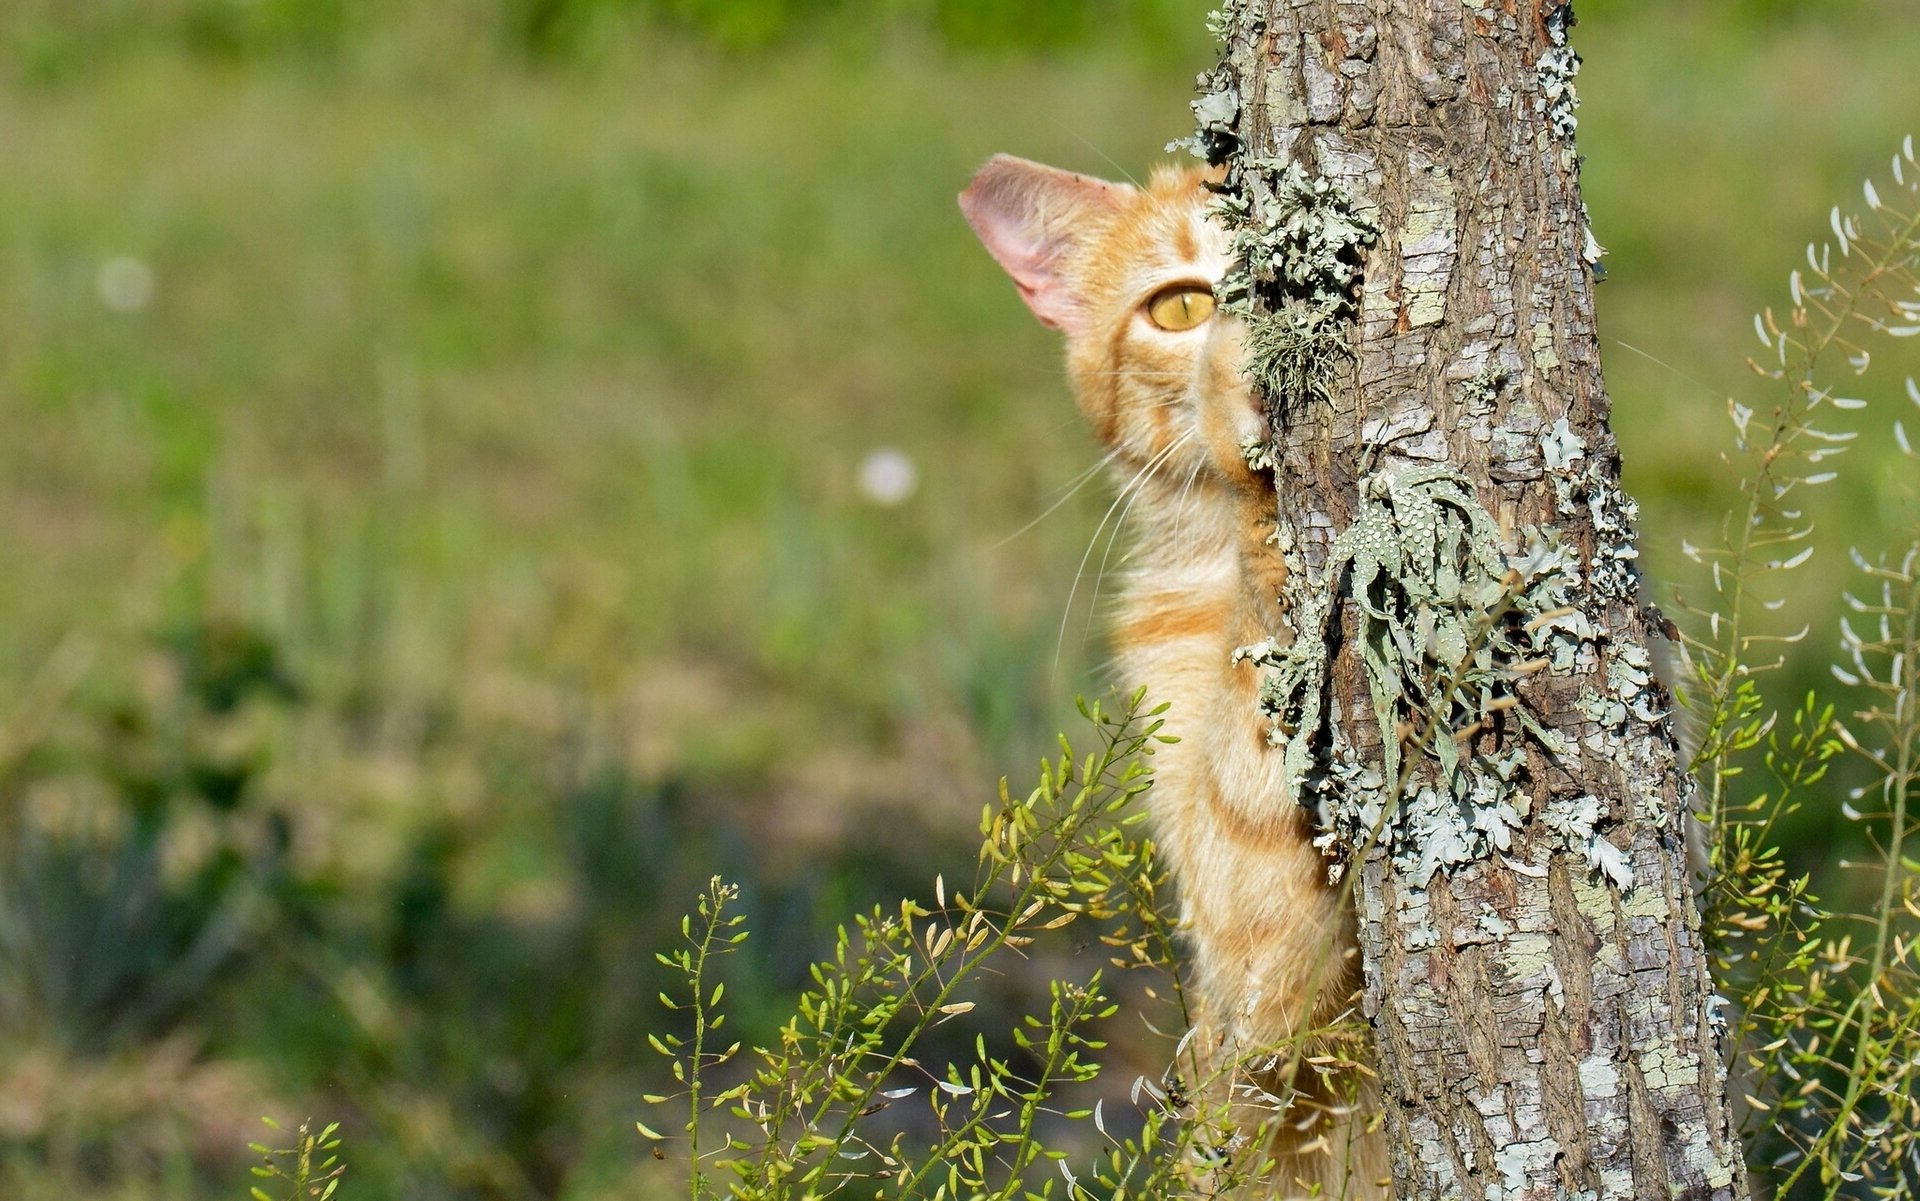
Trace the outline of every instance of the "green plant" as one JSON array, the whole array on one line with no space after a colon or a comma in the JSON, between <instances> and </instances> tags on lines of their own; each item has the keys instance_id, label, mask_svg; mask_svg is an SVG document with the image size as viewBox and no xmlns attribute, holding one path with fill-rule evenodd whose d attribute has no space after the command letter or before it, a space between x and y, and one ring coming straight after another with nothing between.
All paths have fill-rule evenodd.
<instances>
[{"instance_id":1,"label":"green plant","mask_svg":"<svg viewBox=\"0 0 1920 1201\"><path fill-rule=\"evenodd\" d=\"M1128 1091L1130 1112L1108 1112L1117 1095L1092 1090L1104 1067L1101 1024L1122 1008L1106 969L1151 973L1129 999L1177 1032L1189 1024L1162 868L1141 828L1148 759L1162 736L1158 710L1142 714L1138 693L1115 715L1082 703L1100 745L1079 758L1063 735L1059 760L1043 764L1038 787L1022 798L1006 790L982 813L980 856L972 888L958 892L936 877L931 908L911 899L875 909L840 930L832 956L812 967L813 984L772 1043L751 1048L724 1035L722 960L747 940L733 886L714 878L681 929L684 945L660 958L683 978L678 995L659 998L680 1022L678 1031L651 1038L681 1088L645 1099L684 1116L638 1125L662 1158L672 1149L686 1161L691 1196L819 1197L851 1187L897 1197L1167 1196L1191 1184L1222 1189L1266 1171L1264 1126L1246 1119L1278 1116L1301 1073L1331 1073L1350 1066L1351 1029L1302 1031L1289 1046L1260 1048L1236 1063L1212 1070L1189 1034L1168 1036L1170 1067L1156 1079L1138 1076ZM974 1031L970 1057L939 1062L933 1032L972 1013L986 977L1014 970L1039 943L1075 927L1107 949L1108 965L1080 980L1050 979L1046 1006L991 1043L985 1029ZM1311 1042L1323 1052L1310 1058L1298 1050Z\"/></svg>"},{"instance_id":2,"label":"green plant","mask_svg":"<svg viewBox=\"0 0 1920 1201\"><path fill-rule=\"evenodd\" d=\"M347 1168L338 1154L341 1143L338 1123L331 1123L315 1132L310 1120L300 1122L289 1145L277 1148L260 1142L250 1144L250 1149L262 1158L262 1163L250 1170L257 1179L286 1186L278 1197L259 1184L252 1186L249 1194L257 1201L324 1201L334 1195ZM262 1122L277 1133L284 1133L283 1128L271 1118L263 1118Z\"/></svg>"},{"instance_id":3,"label":"green plant","mask_svg":"<svg viewBox=\"0 0 1920 1201\"><path fill-rule=\"evenodd\" d=\"M0 765L0 1013L25 1028L45 1031L69 1046L94 1053L165 1035L250 948L286 881L287 836L282 816L260 803L260 781L272 764L273 728L298 691L273 643L249 627L211 619L177 625L151 656L152 686L99 702L86 738L46 738L24 748L18 766ZM31 806L36 790L58 802Z\"/></svg>"},{"instance_id":4,"label":"green plant","mask_svg":"<svg viewBox=\"0 0 1920 1201\"><path fill-rule=\"evenodd\" d=\"M1876 340L1920 335L1920 165L1910 137L1893 160L1890 192L1865 184L1866 215L1831 214L1834 242L1808 251L1808 268L1790 276L1791 305L1782 319L1768 309L1754 320L1768 359L1754 370L1776 388L1770 413L1731 403L1739 445L1750 457L1743 509L1730 517L1723 546L1688 549L1711 572L1708 604L1680 604L1688 628L1682 698L1698 720L1702 743L1694 765L1703 789L1702 812L1714 829L1712 870L1704 910L1731 1010L1730 1044L1751 1090L1753 1162L1780 1197L1911 1197L1920 1186L1920 860L1913 848L1911 801L1920 778L1920 520L1912 524L1908 546L1891 554L1851 549L1860 582L1847 594L1835 677L1849 690L1844 700L1809 696L1783 719L1760 686L1786 637L1764 627L1774 579L1809 562L1817 550L1803 495L1838 474L1828 465L1860 432L1833 426L1834 415L1868 408L1867 401L1836 392L1836 367L1864 376ZM1861 828L1867 851L1844 864L1863 885L1845 902L1822 905L1807 874L1792 869L1779 837L1782 820L1801 806L1831 802L1838 767L1859 779L1842 811ZM1901 453L1915 457L1903 422L1890 427ZM1920 387L1909 377L1903 390L1919 406Z\"/></svg>"},{"instance_id":5,"label":"green plant","mask_svg":"<svg viewBox=\"0 0 1920 1201\"><path fill-rule=\"evenodd\" d=\"M1078 763L1069 745L1026 799L1006 793L983 813L981 859L972 889L949 896L943 879L935 883L935 908L904 900L896 910L877 908L840 930L832 957L813 967L813 983L773 1044L751 1051L752 1071L723 1086L714 1078L743 1052L739 1041L715 1051L725 984L714 980L715 959L747 937L726 907L738 893L715 879L682 932L689 945L662 958L686 978L687 998L661 1000L692 1023L691 1033L655 1037L654 1047L669 1058L687 1111L681 1130L695 1198L717 1191L709 1173L730 1175L747 1196L819 1195L863 1178L885 1182L907 1196L935 1188L953 1195L987 1189L990 1175L1004 1174L1006 1193L1039 1163L1063 1160L1042 1138L1040 1119L1058 1105L1058 1093L1099 1073L1090 1055L1104 1045L1089 1028L1115 1011L1097 972L1083 984L1052 982L1047 1013L1026 1018L1012 1039L1026 1063L991 1052L978 1036L972 1063L928 1064L916 1056L930 1032L976 1008L968 994L980 975L1049 932L1083 920L1110 924L1101 940L1122 949L1121 963L1168 963L1170 928L1157 905L1151 847L1134 832L1142 815L1133 802L1150 779L1140 758L1157 736L1158 725L1133 711L1109 718L1097 706L1084 711L1100 730L1102 746ZM919 1096L933 1132L925 1147L915 1147L888 1112ZM665 1137L644 1123L640 1132L660 1142ZM731 1119L716 1137L714 1118Z\"/></svg>"}]
</instances>

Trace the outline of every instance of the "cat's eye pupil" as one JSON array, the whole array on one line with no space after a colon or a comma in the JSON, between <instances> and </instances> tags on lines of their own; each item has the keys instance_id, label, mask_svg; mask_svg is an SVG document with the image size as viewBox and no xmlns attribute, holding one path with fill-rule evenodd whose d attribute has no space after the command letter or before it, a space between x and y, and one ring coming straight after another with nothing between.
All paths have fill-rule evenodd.
<instances>
[{"instance_id":1,"label":"cat's eye pupil","mask_svg":"<svg viewBox=\"0 0 1920 1201\"><path fill-rule=\"evenodd\" d=\"M1162 289L1149 298L1146 308L1149 319L1159 328L1172 332L1192 330L1210 318L1215 308L1215 301L1210 289L1202 285L1184 283Z\"/></svg>"}]
</instances>

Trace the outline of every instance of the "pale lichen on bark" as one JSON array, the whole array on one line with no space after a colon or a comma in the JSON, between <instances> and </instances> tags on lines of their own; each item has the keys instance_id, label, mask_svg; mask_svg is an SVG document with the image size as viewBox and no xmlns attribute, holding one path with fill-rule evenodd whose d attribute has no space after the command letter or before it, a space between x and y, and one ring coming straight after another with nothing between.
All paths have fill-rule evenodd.
<instances>
[{"instance_id":1,"label":"pale lichen on bark","mask_svg":"<svg viewBox=\"0 0 1920 1201\"><path fill-rule=\"evenodd\" d=\"M1247 654L1272 672L1265 696L1290 765L1289 793L1318 807L1328 841L1355 857L1360 933L1399 1196L1494 1198L1745 1197L1745 1177L1728 1113L1682 823L1687 819L1664 689L1652 672L1653 617L1638 597L1633 502L1621 491L1593 324L1591 268L1599 252L1579 196L1569 7L1540 0L1235 0L1218 15L1223 65L1203 77L1195 149L1228 166L1223 215L1258 258L1243 281L1250 345L1271 350L1254 374L1267 400L1275 438L1250 457L1275 473L1277 542L1292 571L1284 601L1293 625ZM1310 339L1297 337L1300 313L1315 313Z\"/></svg>"}]
</instances>

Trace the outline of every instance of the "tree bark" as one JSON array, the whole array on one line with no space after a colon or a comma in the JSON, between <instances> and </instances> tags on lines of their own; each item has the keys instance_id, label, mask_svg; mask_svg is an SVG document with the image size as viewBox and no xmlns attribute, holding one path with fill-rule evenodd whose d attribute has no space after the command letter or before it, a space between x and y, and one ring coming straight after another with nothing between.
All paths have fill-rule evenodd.
<instances>
[{"instance_id":1,"label":"tree bark","mask_svg":"<svg viewBox=\"0 0 1920 1201\"><path fill-rule=\"evenodd\" d=\"M1223 204L1247 260L1222 297L1248 321L1253 374L1270 408L1279 545L1292 570L1284 597L1294 629L1255 649L1295 801L1316 807L1330 852L1355 879L1366 986L1398 1196L1405 1198L1745 1198L1748 1186L1732 1125L1686 847L1689 787L1677 763L1666 689L1651 673L1661 623L1638 595L1633 502L1622 492L1593 322L1593 243L1578 187L1569 9L1551 0L1237 0L1217 16L1226 56L1202 81L1196 149L1228 167Z\"/></svg>"}]
</instances>

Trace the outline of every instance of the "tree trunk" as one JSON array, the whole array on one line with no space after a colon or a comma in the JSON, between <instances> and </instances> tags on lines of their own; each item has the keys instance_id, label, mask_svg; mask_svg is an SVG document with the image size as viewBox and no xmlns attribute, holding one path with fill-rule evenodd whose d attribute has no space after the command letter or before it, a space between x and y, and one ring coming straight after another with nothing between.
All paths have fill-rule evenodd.
<instances>
[{"instance_id":1,"label":"tree trunk","mask_svg":"<svg viewBox=\"0 0 1920 1201\"><path fill-rule=\"evenodd\" d=\"M1621 492L1594 328L1591 266L1598 257L1578 190L1568 8L1542 0L1237 0L1216 18L1227 46L1221 67L1203 78L1196 149L1229 168L1222 199L1246 260L1221 293L1248 320L1251 369L1267 400L1275 436L1263 459L1274 470L1291 633L1253 649L1295 800L1316 807L1330 854L1357 876L1354 891L1398 1197L1745 1198L1748 1187L1729 1112L1686 846L1689 788L1677 763L1666 688L1651 674L1661 623L1638 596L1633 502Z\"/></svg>"}]
</instances>

